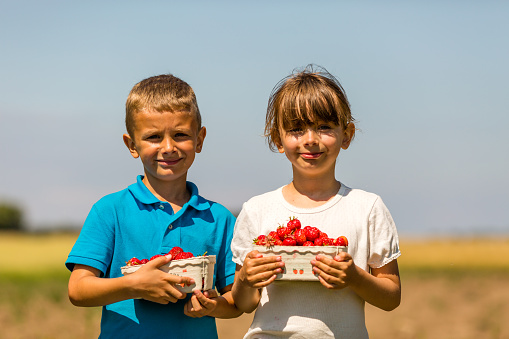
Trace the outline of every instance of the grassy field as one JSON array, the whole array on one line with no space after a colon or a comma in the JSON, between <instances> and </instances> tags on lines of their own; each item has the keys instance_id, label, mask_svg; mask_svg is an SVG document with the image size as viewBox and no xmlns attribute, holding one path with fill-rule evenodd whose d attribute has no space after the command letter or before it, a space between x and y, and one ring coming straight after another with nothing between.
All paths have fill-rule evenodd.
<instances>
[{"instance_id":1,"label":"grassy field","mask_svg":"<svg viewBox=\"0 0 509 339\"><path fill-rule=\"evenodd\" d=\"M366 309L368 329L372 338L509 338L509 329L506 323L509 318L509 236L504 238L458 239L401 239L402 256L398 259L403 283L403 300L401 306L393 312L384 312L367 305ZM100 308L78 308L71 305L67 298L67 281L69 274L63 265L78 234L29 234L0 232L0 256L3 260L0 266L0 338L97 338L100 315ZM217 321L221 339L240 339L249 324L252 315L245 315L238 319Z\"/></svg>"}]
</instances>

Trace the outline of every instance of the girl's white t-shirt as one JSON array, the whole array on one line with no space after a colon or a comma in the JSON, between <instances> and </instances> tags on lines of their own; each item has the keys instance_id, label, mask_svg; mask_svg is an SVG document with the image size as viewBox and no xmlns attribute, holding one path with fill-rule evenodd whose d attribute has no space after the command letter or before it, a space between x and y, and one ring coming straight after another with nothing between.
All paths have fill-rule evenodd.
<instances>
[{"instance_id":1,"label":"girl's white t-shirt","mask_svg":"<svg viewBox=\"0 0 509 339\"><path fill-rule=\"evenodd\" d=\"M303 227L308 225L317 227L332 239L342 235L346 236L349 242L348 251L357 266L369 272L370 267L375 268L381 267L400 256L398 235L393 219L379 196L361 190L348 188L342 184L337 194L323 205L311 209L298 208L290 204L284 199L281 188L252 198L244 204L236 222L231 248L234 262L242 266L247 254L254 249L253 239L262 234L267 234L286 222L292 217L297 217L301 222ZM262 290L261 298L252 323L244 339L287 338L368 338L364 314L364 301L348 287L340 290L329 290L317 282L276 281Z\"/></svg>"}]
</instances>

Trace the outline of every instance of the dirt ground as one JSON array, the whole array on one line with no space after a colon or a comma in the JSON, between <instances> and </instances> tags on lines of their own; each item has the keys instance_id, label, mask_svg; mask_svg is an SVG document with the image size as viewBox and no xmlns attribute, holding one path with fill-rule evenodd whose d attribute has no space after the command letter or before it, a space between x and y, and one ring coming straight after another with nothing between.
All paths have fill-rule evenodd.
<instances>
[{"instance_id":1,"label":"dirt ground","mask_svg":"<svg viewBox=\"0 0 509 339\"><path fill-rule=\"evenodd\" d=\"M459 275L432 277L417 274L410 277L403 277L403 297L401 306L392 312L385 312L368 305L366 309L367 324L371 339L388 338L422 339L429 338L465 339L470 338L482 339L509 338L509 274L491 273L487 275ZM4 289L0 302L0 339L25 338L57 339L72 338L97 338L100 313L99 308L76 308L68 302L65 290L55 287L46 290L39 295L35 292L29 300L21 300L18 295L15 303L8 302L10 293ZM249 325L252 315L244 315L239 318L231 320L218 320L219 339L241 339Z\"/></svg>"}]
</instances>

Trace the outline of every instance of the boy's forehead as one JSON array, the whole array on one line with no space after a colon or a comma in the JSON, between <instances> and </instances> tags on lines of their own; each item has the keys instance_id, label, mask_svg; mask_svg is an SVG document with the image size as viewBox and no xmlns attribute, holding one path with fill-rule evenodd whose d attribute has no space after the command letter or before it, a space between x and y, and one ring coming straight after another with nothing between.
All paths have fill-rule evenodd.
<instances>
[{"instance_id":1,"label":"boy's forehead","mask_svg":"<svg viewBox=\"0 0 509 339\"><path fill-rule=\"evenodd\" d=\"M176 125L184 123L184 121L188 122L191 117L191 124L199 128L202 126L198 126L198 119L197 115L190 111L170 111L168 110L160 111L153 109L144 109L139 111L134 114L134 123L141 122L157 125L162 119L167 119L171 120L171 123Z\"/></svg>"}]
</instances>

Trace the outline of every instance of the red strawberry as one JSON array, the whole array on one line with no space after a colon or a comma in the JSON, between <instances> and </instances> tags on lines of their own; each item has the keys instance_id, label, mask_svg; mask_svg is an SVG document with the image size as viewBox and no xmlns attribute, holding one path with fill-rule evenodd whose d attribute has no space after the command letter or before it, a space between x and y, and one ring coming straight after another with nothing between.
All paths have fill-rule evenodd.
<instances>
[{"instance_id":1,"label":"red strawberry","mask_svg":"<svg viewBox=\"0 0 509 339\"><path fill-rule=\"evenodd\" d=\"M282 245L285 246L296 246L296 241L293 236L290 235L284 239Z\"/></svg>"},{"instance_id":2,"label":"red strawberry","mask_svg":"<svg viewBox=\"0 0 509 339\"><path fill-rule=\"evenodd\" d=\"M292 231L294 231L301 228L301 222L295 217L291 217L287 224L287 227Z\"/></svg>"},{"instance_id":3,"label":"red strawberry","mask_svg":"<svg viewBox=\"0 0 509 339\"><path fill-rule=\"evenodd\" d=\"M185 259L192 258L195 256L190 252L181 252L176 255L175 260Z\"/></svg>"},{"instance_id":4,"label":"red strawberry","mask_svg":"<svg viewBox=\"0 0 509 339\"><path fill-rule=\"evenodd\" d=\"M267 236L268 240L271 241L269 240L274 240L279 239L279 237L276 231L271 231Z\"/></svg>"},{"instance_id":5,"label":"red strawberry","mask_svg":"<svg viewBox=\"0 0 509 339\"><path fill-rule=\"evenodd\" d=\"M345 236L341 236L334 240L334 245L337 246L348 246L348 241L346 237Z\"/></svg>"},{"instance_id":6,"label":"red strawberry","mask_svg":"<svg viewBox=\"0 0 509 339\"><path fill-rule=\"evenodd\" d=\"M152 256L149 261L150 261L157 258L163 256L161 254L157 254L153 256Z\"/></svg>"},{"instance_id":7,"label":"red strawberry","mask_svg":"<svg viewBox=\"0 0 509 339\"><path fill-rule=\"evenodd\" d=\"M135 257L132 258L128 261L126 263L127 266L130 266L141 265L141 261Z\"/></svg>"},{"instance_id":8,"label":"red strawberry","mask_svg":"<svg viewBox=\"0 0 509 339\"><path fill-rule=\"evenodd\" d=\"M304 229L307 240L312 241L313 241L318 238L319 238L320 234L320 232L318 229L318 228L310 226L305 226Z\"/></svg>"},{"instance_id":9,"label":"red strawberry","mask_svg":"<svg viewBox=\"0 0 509 339\"><path fill-rule=\"evenodd\" d=\"M323 246L323 242L324 238L316 238L314 241L314 245L317 246Z\"/></svg>"},{"instance_id":10,"label":"red strawberry","mask_svg":"<svg viewBox=\"0 0 509 339\"><path fill-rule=\"evenodd\" d=\"M330 238L324 238L326 237L322 238L323 240L323 246L329 246L333 245L333 244L335 240L336 239Z\"/></svg>"},{"instance_id":11,"label":"red strawberry","mask_svg":"<svg viewBox=\"0 0 509 339\"><path fill-rule=\"evenodd\" d=\"M149 262L149 260L147 259L143 259L139 262L141 262L141 264L145 264Z\"/></svg>"},{"instance_id":12,"label":"red strawberry","mask_svg":"<svg viewBox=\"0 0 509 339\"><path fill-rule=\"evenodd\" d=\"M284 245L283 244L283 240L282 242L279 238L274 240L273 241L273 245L278 246Z\"/></svg>"},{"instance_id":13,"label":"red strawberry","mask_svg":"<svg viewBox=\"0 0 509 339\"><path fill-rule=\"evenodd\" d=\"M267 236L263 235L259 235L257 238L253 239L253 243L256 245L263 246L267 244Z\"/></svg>"},{"instance_id":14,"label":"red strawberry","mask_svg":"<svg viewBox=\"0 0 509 339\"><path fill-rule=\"evenodd\" d=\"M279 226L277 230L277 233L279 237L279 239L284 241L285 238L291 234L291 230L287 227L283 226Z\"/></svg>"},{"instance_id":15,"label":"red strawberry","mask_svg":"<svg viewBox=\"0 0 509 339\"><path fill-rule=\"evenodd\" d=\"M320 231L320 233L319 237L322 238L328 238L328 237L327 233Z\"/></svg>"},{"instance_id":16,"label":"red strawberry","mask_svg":"<svg viewBox=\"0 0 509 339\"><path fill-rule=\"evenodd\" d=\"M167 254L171 255L173 260L175 258L177 254L183 252L183 249L177 246L176 246L172 248Z\"/></svg>"},{"instance_id":17,"label":"red strawberry","mask_svg":"<svg viewBox=\"0 0 509 339\"><path fill-rule=\"evenodd\" d=\"M313 242L311 241L308 241L304 242L302 246L315 246Z\"/></svg>"},{"instance_id":18,"label":"red strawberry","mask_svg":"<svg viewBox=\"0 0 509 339\"><path fill-rule=\"evenodd\" d=\"M307 240L305 233L306 232L302 229L296 229L293 235L296 241L296 244L299 245L299 246L304 244Z\"/></svg>"}]
</instances>

